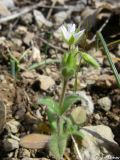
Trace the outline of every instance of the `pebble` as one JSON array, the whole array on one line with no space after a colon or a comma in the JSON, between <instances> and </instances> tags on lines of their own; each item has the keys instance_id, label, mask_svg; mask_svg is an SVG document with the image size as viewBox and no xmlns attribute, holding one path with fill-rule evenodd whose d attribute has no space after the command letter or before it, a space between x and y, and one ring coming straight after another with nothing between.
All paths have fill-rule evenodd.
<instances>
[{"instance_id":1,"label":"pebble","mask_svg":"<svg viewBox=\"0 0 120 160\"><path fill-rule=\"evenodd\" d=\"M118 144L114 141L114 136L111 129L107 126L103 125L99 125L95 126L88 126L84 127L80 130L84 136L83 137L82 141L80 143L78 142L80 148L80 152L83 159L86 160L95 160L97 154L98 159L102 159L100 160L107 159L106 156L106 155L113 156L115 154L119 155L118 154L120 153L120 149Z\"/></svg>"},{"instance_id":2,"label":"pebble","mask_svg":"<svg viewBox=\"0 0 120 160\"><path fill-rule=\"evenodd\" d=\"M0 77L0 81L3 81L5 79L4 75L1 74Z\"/></svg>"},{"instance_id":3,"label":"pebble","mask_svg":"<svg viewBox=\"0 0 120 160\"><path fill-rule=\"evenodd\" d=\"M99 114L95 114L94 117L96 120L100 120L101 118Z\"/></svg>"},{"instance_id":4,"label":"pebble","mask_svg":"<svg viewBox=\"0 0 120 160\"><path fill-rule=\"evenodd\" d=\"M21 46L22 44L22 40L17 38L12 38L13 43L18 46Z\"/></svg>"},{"instance_id":5,"label":"pebble","mask_svg":"<svg viewBox=\"0 0 120 160\"><path fill-rule=\"evenodd\" d=\"M31 13L28 13L24 15L21 17L21 21L22 20L24 24L31 24L33 19L33 17Z\"/></svg>"},{"instance_id":6,"label":"pebble","mask_svg":"<svg viewBox=\"0 0 120 160\"><path fill-rule=\"evenodd\" d=\"M12 0L0 0L6 7L11 9L15 7L14 1Z\"/></svg>"},{"instance_id":7,"label":"pebble","mask_svg":"<svg viewBox=\"0 0 120 160\"><path fill-rule=\"evenodd\" d=\"M27 158L30 157L30 151L28 149L22 148L22 156Z\"/></svg>"},{"instance_id":8,"label":"pebble","mask_svg":"<svg viewBox=\"0 0 120 160\"><path fill-rule=\"evenodd\" d=\"M17 133L18 133L20 127L20 123L17 121L13 119L14 120L10 120L10 121L6 123L6 129L14 134Z\"/></svg>"},{"instance_id":9,"label":"pebble","mask_svg":"<svg viewBox=\"0 0 120 160\"><path fill-rule=\"evenodd\" d=\"M25 107L22 107L18 109L15 115L15 118L18 120L22 121L24 118L26 110Z\"/></svg>"},{"instance_id":10,"label":"pebble","mask_svg":"<svg viewBox=\"0 0 120 160\"><path fill-rule=\"evenodd\" d=\"M10 138L6 138L8 139L4 139L3 142L4 150L7 152L11 151L15 149L19 148L19 142L17 140Z\"/></svg>"},{"instance_id":11,"label":"pebble","mask_svg":"<svg viewBox=\"0 0 120 160\"><path fill-rule=\"evenodd\" d=\"M51 77L43 75L40 75L39 78L40 84L40 88L45 91L51 87L55 85L55 82Z\"/></svg>"},{"instance_id":12,"label":"pebble","mask_svg":"<svg viewBox=\"0 0 120 160\"><path fill-rule=\"evenodd\" d=\"M67 18L69 13L67 15L67 12L63 11L59 12L54 15L55 22L56 20L57 25L61 25Z\"/></svg>"},{"instance_id":13,"label":"pebble","mask_svg":"<svg viewBox=\"0 0 120 160\"><path fill-rule=\"evenodd\" d=\"M108 97L102 97L104 98L100 98L98 101L99 106L105 111L109 111L111 108L112 103L110 98Z\"/></svg>"}]
</instances>

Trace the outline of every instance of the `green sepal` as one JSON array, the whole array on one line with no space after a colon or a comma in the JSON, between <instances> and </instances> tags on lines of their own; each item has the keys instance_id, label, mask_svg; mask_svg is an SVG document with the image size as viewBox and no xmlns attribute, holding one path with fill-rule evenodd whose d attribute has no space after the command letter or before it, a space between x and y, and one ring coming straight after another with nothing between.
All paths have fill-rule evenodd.
<instances>
[{"instance_id":1,"label":"green sepal","mask_svg":"<svg viewBox=\"0 0 120 160\"><path fill-rule=\"evenodd\" d=\"M75 40L74 36L72 35L69 40L68 43L69 45L74 44Z\"/></svg>"},{"instance_id":2,"label":"green sepal","mask_svg":"<svg viewBox=\"0 0 120 160\"><path fill-rule=\"evenodd\" d=\"M62 68L62 74L65 79L69 79L70 78L75 74L75 70L72 68L65 66L67 67Z\"/></svg>"},{"instance_id":3,"label":"green sepal","mask_svg":"<svg viewBox=\"0 0 120 160\"><path fill-rule=\"evenodd\" d=\"M90 55L84 52L80 52L81 55L84 60L85 61L89 64L93 66L94 68L98 69L100 67L97 61Z\"/></svg>"}]
</instances>

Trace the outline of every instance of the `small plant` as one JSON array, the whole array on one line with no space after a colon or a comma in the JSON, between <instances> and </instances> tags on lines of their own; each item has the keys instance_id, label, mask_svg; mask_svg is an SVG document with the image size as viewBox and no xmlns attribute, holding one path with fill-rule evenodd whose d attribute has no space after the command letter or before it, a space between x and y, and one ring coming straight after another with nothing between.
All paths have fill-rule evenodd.
<instances>
[{"instance_id":1,"label":"small plant","mask_svg":"<svg viewBox=\"0 0 120 160\"><path fill-rule=\"evenodd\" d=\"M27 54L29 53L26 51L19 57L21 58L16 58L8 48L8 52L10 57L10 65L11 73L14 78L17 78L18 73L19 73L22 68L20 66L21 62L26 55Z\"/></svg>"},{"instance_id":2,"label":"small plant","mask_svg":"<svg viewBox=\"0 0 120 160\"><path fill-rule=\"evenodd\" d=\"M53 98L49 97L39 99L39 104L46 105L47 107L47 112L48 120L52 129L52 136L50 140L49 145L50 150L53 154L56 159L59 160L62 158L66 147L68 138L72 135L78 135L81 139L83 135L82 135L79 130L78 132L79 126L75 125L70 118L71 117L66 116L67 112L74 103L80 100L80 96L75 93L66 96L66 88L69 80L76 75L79 70L79 68L81 61L82 60L96 68L100 67L99 66L99 65L94 58L85 52L79 50L77 45L82 39L85 33L85 30L80 31L76 28L75 24L67 24L69 25L64 25L60 27L60 32L61 30L63 40L69 45L69 49L63 55L61 62L61 77L63 85L62 88L60 99L59 101L55 101ZM78 59L80 59L79 63L78 64Z\"/></svg>"}]
</instances>

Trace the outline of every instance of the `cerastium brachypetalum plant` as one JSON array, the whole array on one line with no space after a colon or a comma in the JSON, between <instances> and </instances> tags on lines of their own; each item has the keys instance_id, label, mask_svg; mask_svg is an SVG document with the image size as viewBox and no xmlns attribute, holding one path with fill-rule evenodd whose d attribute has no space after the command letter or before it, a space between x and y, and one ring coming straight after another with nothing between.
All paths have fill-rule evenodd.
<instances>
[{"instance_id":1,"label":"cerastium brachypetalum plant","mask_svg":"<svg viewBox=\"0 0 120 160\"><path fill-rule=\"evenodd\" d=\"M63 55L61 62L61 76L63 85L62 88L61 95L59 101L55 101L53 98L49 97L39 99L39 104L46 105L47 107L47 112L48 120L52 129L52 136L49 145L50 150L53 154L56 159L59 160L62 158L65 150L68 138L72 135L76 135L82 138L82 134L78 130L78 126L75 125L67 115L66 117L66 113L71 106L80 99L79 95L78 95L74 93L66 96L66 89L68 81L73 77L74 77L79 70L79 68L81 61L82 60L86 62L96 68L100 67L99 66L99 65L93 57L88 54L84 52L79 50L77 45L82 39L85 33L85 29L80 31L76 28L75 24L67 24L69 25L64 25L60 27L60 29L62 36L63 40L69 45L69 49ZM79 63L78 59L80 59Z\"/></svg>"}]
</instances>

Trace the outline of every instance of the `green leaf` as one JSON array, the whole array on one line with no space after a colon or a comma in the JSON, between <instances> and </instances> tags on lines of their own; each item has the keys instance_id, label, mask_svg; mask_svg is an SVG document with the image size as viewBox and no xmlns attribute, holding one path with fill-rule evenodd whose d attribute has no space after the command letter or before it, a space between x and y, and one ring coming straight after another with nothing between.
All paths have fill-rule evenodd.
<instances>
[{"instance_id":1,"label":"green leaf","mask_svg":"<svg viewBox=\"0 0 120 160\"><path fill-rule=\"evenodd\" d=\"M56 123L57 115L54 113L50 111L52 110L47 109L47 112L48 120L50 124L52 129L55 130L57 129L57 121Z\"/></svg>"},{"instance_id":2,"label":"green leaf","mask_svg":"<svg viewBox=\"0 0 120 160\"><path fill-rule=\"evenodd\" d=\"M43 98L39 99L38 104L46 105L47 106L47 110L48 120L51 126L51 128L55 130L57 127L56 118L57 120L57 115L59 115L60 114L59 109L58 103L51 98L52 97L46 97L48 98Z\"/></svg>"},{"instance_id":3,"label":"green leaf","mask_svg":"<svg viewBox=\"0 0 120 160\"><path fill-rule=\"evenodd\" d=\"M59 114L59 106L57 102L55 101L50 97L45 97L47 98L42 98L38 100L38 104L46 105L48 107L49 111L51 111L53 113Z\"/></svg>"},{"instance_id":4,"label":"green leaf","mask_svg":"<svg viewBox=\"0 0 120 160\"><path fill-rule=\"evenodd\" d=\"M67 139L68 137L67 136L62 134L63 135L54 134L51 138L49 145L50 150L56 159L58 159L62 158L63 155L65 151L67 143Z\"/></svg>"},{"instance_id":5,"label":"green leaf","mask_svg":"<svg viewBox=\"0 0 120 160\"><path fill-rule=\"evenodd\" d=\"M66 80L67 79L68 79L72 77L75 73L75 69L71 67L67 66L63 68L62 69L62 74Z\"/></svg>"},{"instance_id":6,"label":"green leaf","mask_svg":"<svg viewBox=\"0 0 120 160\"><path fill-rule=\"evenodd\" d=\"M97 34L100 40L103 47L105 53L109 62L111 68L116 79L116 81L118 85L119 89L120 87L120 77L116 68L113 62L112 63L112 58L111 58L109 50L105 41L101 33L102 32L97 32Z\"/></svg>"},{"instance_id":7,"label":"green leaf","mask_svg":"<svg viewBox=\"0 0 120 160\"><path fill-rule=\"evenodd\" d=\"M79 130L79 129L78 125L74 125L70 118L66 117L64 117L65 121L66 121L66 125L64 127L64 134L65 132L68 136L68 137L72 135L75 135L82 139L84 136Z\"/></svg>"},{"instance_id":8,"label":"green leaf","mask_svg":"<svg viewBox=\"0 0 120 160\"><path fill-rule=\"evenodd\" d=\"M93 66L94 68L98 69L99 67L99 65L97 61L90 55L84 52L80 52L80 53L82 56L82 57L84 60L85 61L89 64Z\"/></svg>"},{"instance_id":9,"label":"green leaf","mask_svg":"<svg viewBox=\"0 0 120 160\"><path fill-rule=\"evenodd\" d=\"M62 111L62 114L68 110L74 103L80 100L80 96L75 94L67 96L66 96L64 100Z\"/></svg>"}]
</instances>

